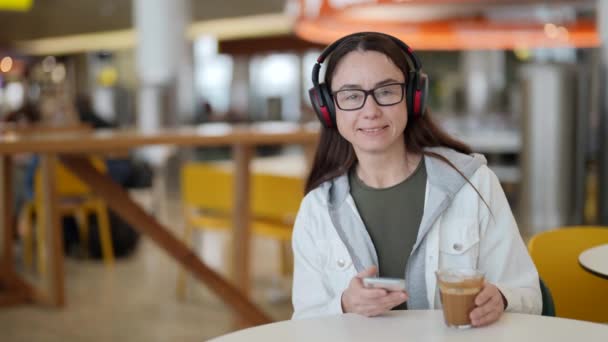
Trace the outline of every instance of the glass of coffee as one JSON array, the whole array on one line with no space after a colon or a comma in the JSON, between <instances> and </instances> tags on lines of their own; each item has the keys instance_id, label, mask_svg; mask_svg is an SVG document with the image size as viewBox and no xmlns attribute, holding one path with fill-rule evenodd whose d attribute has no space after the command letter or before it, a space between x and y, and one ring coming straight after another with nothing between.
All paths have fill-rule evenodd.
<instances>
[{"instance_id":1,"label":"glass of coffee","mask_svg":"<svg viewBox=\"0 0 608 342\"><path fill-rule=\"evenodd\" d=\"M472 269L441 269L436 272L437 279L443 311L445 321L447 326L459 328L471 328L470 312L476 307L475 303L475 299L477 295L482 289L484 281L484 274L478 270Z\"/></svg>"}]
</instances>

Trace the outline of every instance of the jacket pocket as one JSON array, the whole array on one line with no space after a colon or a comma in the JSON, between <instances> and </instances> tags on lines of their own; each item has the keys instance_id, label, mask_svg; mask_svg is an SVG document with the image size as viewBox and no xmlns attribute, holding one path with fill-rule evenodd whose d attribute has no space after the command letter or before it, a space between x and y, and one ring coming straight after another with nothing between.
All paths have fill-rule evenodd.
<instances>
[{"instance_id":1,"label":"jacket pocket","mask_svg":"<svg viewBox=\"0 0 608 342\"><path fill-rule=\"evenodd\" d=\"M439 268L476 268L477 264L479 249L479 239L478 221L472 220L462 220L447 222L442 225L441 233L439 239Z\"/></svg>"}]
</instances>

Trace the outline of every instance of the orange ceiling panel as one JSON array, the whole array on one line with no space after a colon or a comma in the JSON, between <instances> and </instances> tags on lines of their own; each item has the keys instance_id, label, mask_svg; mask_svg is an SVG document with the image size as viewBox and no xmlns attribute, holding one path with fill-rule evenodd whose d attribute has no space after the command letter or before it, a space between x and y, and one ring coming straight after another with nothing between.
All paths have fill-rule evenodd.
<instances>
[{"instance_id":1,"label":"orange ceiling panel","mask_svg":"<svg viewBox=\"0 0 608 342\"><path fill-rule=\"evenodd\" d=\"M347 34L363 31L379 31L398 37L417 50L467 50L545 48L567 47L584 48L600 47L601 42L594 18L580 19L561 24L555 24L529 20L510 21L506 20L494 21L481 15L473 15L465 17L448 17L425 21L412 22L398 19L379 19L377 15L372 19L361 15L362 10L353 15L353 9L364 5L358 4L338 8L331 5L329 1L322 1L317 16L301 15L295 23L295 32L300 38L322 44L327 44ZM381 8L385 2L394 4L399 1L378 0L376 5L365 3L367 9L376 6ZM444 3L453 3L458 1L443 0ZM417 1L412 1L401 4L405 6ZM494 1L499 4L505 1ZM472 3L477 1L467 1Z\"/></svg>"},{"instance_id":2,"label":"orange ceiling panel","mask_svg":"<svg viewBox=\"0 0 608 342\"><path fill-rule=\"evenodd\" d=\"M365 31L378 31L393 35L401 39L417 50L467 50L537 48L566 47L587 48L600 46L600 38L593 21L580 21L566 26L556 35L548 35L545 29L545 25L538 24L534 25L528 24L494 24L486 22L462 22L412 23L355 22L357 21L339 22L330 18L318 18L313 20L307 19L301 19L296 22L295 31L300 38L322 44L328 44L343 36L354 32Z\"/></svg>"}]
</instances>

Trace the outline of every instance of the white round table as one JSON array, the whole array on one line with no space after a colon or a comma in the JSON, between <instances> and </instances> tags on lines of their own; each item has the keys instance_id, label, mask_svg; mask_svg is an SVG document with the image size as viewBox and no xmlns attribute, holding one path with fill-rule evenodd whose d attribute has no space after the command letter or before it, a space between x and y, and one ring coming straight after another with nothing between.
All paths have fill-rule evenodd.
<instances>
[{"instance_id":1,"label":"white round table","mask_svg":"<svg viewBox=\"0 0 608 342\"><path fill-rule=\"evenodd\" d=\"M608 243L603 245L597 246L586 250L582 252L579 256L579 262L583 268L592 273L601 277L608 279Z\"/></svg>"},{"instance_id":2,"label":"white round table","mask_svg":"<svg viewBox=\"0 0 608 342\"><path fill-rule=\"evenodd\" d=\"M310 319L283 321L247 329L228 334L212 340L216 342L293 341L311 342L324 341L360 341L364 342L387 341L430 341L437 342L448 341L452 342L489 341L495 342L530 341L540 342L581 341L589 342L594 341L608 342L608 325L559 318L530 315L505 313L499 321L487 327L467 329L455 329L446 327L443 320L442 312L438 310L409 310L407 311L393 311L384 316L369 318L352 314L330 316Z\"/></svg>"}]
</instances>

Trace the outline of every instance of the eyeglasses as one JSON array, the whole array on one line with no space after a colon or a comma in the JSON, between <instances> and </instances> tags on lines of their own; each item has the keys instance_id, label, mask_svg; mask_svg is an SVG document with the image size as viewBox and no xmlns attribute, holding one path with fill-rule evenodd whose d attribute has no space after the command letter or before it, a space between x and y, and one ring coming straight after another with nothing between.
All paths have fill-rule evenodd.
<instances>
[{"instance_id":1,"label":"eyeglasses","mask_svg":"<svg viewBox=\"0 0 608 342\"><path fill-rule=\"evenodd\" d=\"M381 106L391 106L399 103L403 100L405 83L390 83L392 84L383 85L370 90L356 89L350 89L340 90L333 93L334 99L337 105L341 110L352 111L360 109L365 105L368 95L372 95L376 103Z\"/></svg>"}]
</instances>

